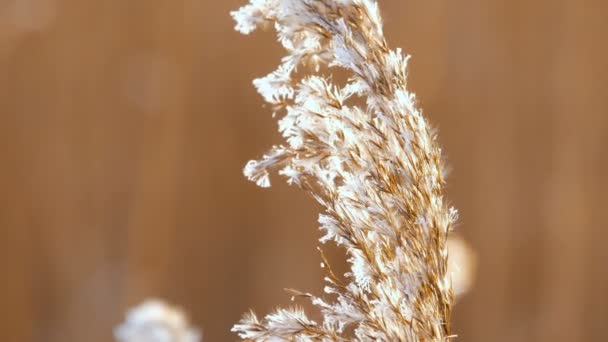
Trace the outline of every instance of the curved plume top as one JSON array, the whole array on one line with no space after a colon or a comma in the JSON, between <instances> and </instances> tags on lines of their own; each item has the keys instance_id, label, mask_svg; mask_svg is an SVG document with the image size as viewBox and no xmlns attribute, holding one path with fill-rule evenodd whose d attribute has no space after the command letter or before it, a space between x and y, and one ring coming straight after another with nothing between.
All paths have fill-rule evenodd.
<instances>
[{"instance_id":1,"label":"curved plume top","mask_svg":"<svg viewBox=\"0 0 608 342\"><path fill-rule=\"evenodd\" d=\"M264 188L270 186L269 173L274 170L286 177L288 182L310 193L326 209L319 217L320 228L325 233L320 242L332 241L345 248L352 271L339 278L328 268L326 298L300 293L295 294L310 298L322 311L323 323L314 322L298 309L281 309L260 320L252 313L245 316L233 329L241 338L256 341L278 340L301 341L442 341L451 338L449 325L453 296L452 284L447 269L447 238L457 212L444 204L441 153L434 134L417 108L414 95L407 90L407 58L398 50L390 50L385 42L377 2L369 0L252 0L249 4L232 13L238 31L247 34L262 26L274 26L279 40L287 52L278 69L253 83L267 102L273 105L275 113L280 113L279 128L286 142L273 148L259 160L249 162L244 171L248 178ZM344 84L332 84L331 72L335 67L349 70L352 77Z\"/></svg>"}]
</instances>

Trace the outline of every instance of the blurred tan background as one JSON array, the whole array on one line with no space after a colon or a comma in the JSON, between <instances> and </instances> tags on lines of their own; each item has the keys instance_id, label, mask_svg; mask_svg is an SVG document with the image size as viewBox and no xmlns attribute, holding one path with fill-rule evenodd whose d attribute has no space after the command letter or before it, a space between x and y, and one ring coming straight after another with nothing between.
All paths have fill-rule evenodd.
<instances>
[{"instance_id":1,"label":"blurred tan background","mask_svg":"<svg viewBox=\"0 0 608 342\"><path fill-rule=\"evenodd\" d=\"M274 177L274 188L263 190L248 182L240 175L243 164L279 140L275 124L250 81L275 69L282 52L271 33L243 37L234 32L228 13L245 0L0 0L0 341L80 342L112 341L111 328L122 320L125 309L149 296L161 296L184 308L204 331L205 341L233 341L229 328L250 306L261 314L289 302L285 286L317 292L322 285L317 251L316 207L308 197ZM608 341L607 192L608 148L608 3L604 0L381 0L389 43L412 54L411 84L429 118L437 127L452 170L449 180L449 198L461 212L460 230L480 259L474 289L457 304L454 325L460 341Z\"/></svg>"}]
</instances>

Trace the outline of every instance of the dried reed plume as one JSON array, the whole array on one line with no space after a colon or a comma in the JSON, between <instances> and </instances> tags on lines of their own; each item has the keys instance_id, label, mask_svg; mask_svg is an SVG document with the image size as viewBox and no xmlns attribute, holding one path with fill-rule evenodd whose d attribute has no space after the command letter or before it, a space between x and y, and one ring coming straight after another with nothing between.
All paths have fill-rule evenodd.
<instances>
[{"instance_id":1,"label":"dried reed plume","mask_svg":"<svg viewBox=\"0 0 608 342\"><path fill-rule=\"evenodd\" d=\"M323 314L323 323L313 322L301 309L280 309L260 320L251 312L232 328L246 341L442 341L451 339L450 318L453 300L453 289L448 271L447 238L457 214L444 203L441 152L433 132L415 105L415 96L407 90L407 58L398 50L389 50L384 38L377 3L371 0L253 0L233 14L238 32L249 34L260 26L273 25L287 54L276 71L253 82L264 99L283 115L279 122L279 130L286 139L286 145L275 146L259 160L249 162L243 171L248 178L264 188L270 186L269 171L276 170L289 181L309 193L326 209L318 218L324 234L320 242L333 241L346 249L351 269L343 278L335 275L327 263L326 292L330 300L303 293L295 294L310 298ZM334 67L346 69L353 74L345 84L333 85L331 74ZM295 71L299 68L310 74L302 76Z\"/></svg>"},{"instance_id":2,"label":"dried reed plume","mask_svg":"<svg viewBox=\"0 0 608 342\"><path fill-rule=\"evenodd\" d=\"M126 320L115 329L115 336L118 342L201 342L201 333L196 328L191 327L185 314L178 308L171 306L160 300L156 299L149 299L141 304L129 310Z\"/></svg>"}]
</instances>

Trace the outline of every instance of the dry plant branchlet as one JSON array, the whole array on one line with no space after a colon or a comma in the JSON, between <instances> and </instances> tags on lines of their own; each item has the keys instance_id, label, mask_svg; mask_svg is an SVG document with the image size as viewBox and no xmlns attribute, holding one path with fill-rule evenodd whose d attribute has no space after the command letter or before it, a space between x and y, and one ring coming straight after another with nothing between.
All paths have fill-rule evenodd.
<instances>
[{"instance_id":1,"label":"dry plant branchlet","mask_svg":"<svg viewBox=\"0 0 608 342\"><path fill-rule=\"evenodd\" d=\"M254 81L255 87L280 115L279 130L287 141L284 145L275 146L259 160L249 162L243 171L248 178L264 188L270 186L269 171L277 170L291 183L311 194L326 209L319 217L320 228L325 233L320 242L332 241L345 248L351 269L343 278L335 275L327 264L325 298L303 293L296 294L309 298L322 311L323 323L313 322L301 309L280 309L260 320L251 312L232 328L243 339L253 341L443 341L451 339L450 318L453 301L452 282L448 271L447 238L458 213L444 203L441 152L434 133L416 106L414 95L407 90L407 58L398 50L390 50L385 40L377 2L370 0L252 0L249 4L232 13L238 31L248 34L261 26L275 26L280 44L288 51L278 69L267 76ZM333 84L331 73L334 67L347 69L352 75L345 84Z\"/></svg>"}]
</instances>

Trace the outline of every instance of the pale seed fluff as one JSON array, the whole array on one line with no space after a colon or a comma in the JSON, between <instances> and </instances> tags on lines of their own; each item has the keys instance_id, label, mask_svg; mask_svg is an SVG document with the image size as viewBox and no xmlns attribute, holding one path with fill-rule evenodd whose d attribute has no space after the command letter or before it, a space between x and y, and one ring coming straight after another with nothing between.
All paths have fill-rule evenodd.
<instances>
[{"instance_id":1,"label":"pale seed fluff","mask_svg":"<svg viewBox=\"0 0 608 342\"><path fill-rule=\"evenodd\" d=\"M448 270L453 282L455 296L460 296L470 291L472 286L476 271L477 263L476 255L471 248L463 238L455 236L452 236L448 241L449 259Z\"/></svg>"},{"instance_id":2,"label":"pale seed fluff","mask_svg":"<svg viewBox=\"0 0 608 342\"><path fill-rule=\"evenodd\" d=\"M399 49L391 50L384 39L378 3L372 0L251 0L249 4L232 13L238 31L247 35L259 27L273 27L286 54L275 71L254 81L254 86L278 117L279 131L285 140L283 144L274 146L258 160L249 162L244 169L245 177L262 187L270 187L270 174L275 172L287 178L287 182L309 193L323 208L318 221L323 234L320 243L332 242L344 248L351 270L343 275L336 274L321 251L326 284L323 297L297 292L295 297L308 298L321 312L322 322L313 321L300 308L281 308L261 319L251 312L232 328L241 338L250 341L444 341L452 338L450 323L454 292L453 285L454 268L448 268L448 237L458 213L446 205L443 196L444 183L442 158L435 134L418 108L414 94L407 89L407 58ZM335 82L334 71L338 67L351 75L345 82Z\"/></svg>"},{"instance_id":3,"label":"pale seed fluff","mask_svg":"<svg viewBox=\"0 0 608 342\"><path fill-rule=\"evenodd\" d=\"M114 332L117 342L201 342L201 333L196 329L190 327L186 316L178 309L169 305L162 301L157 299L150 299L129 310L125 321L117 327Z\"/></svg>"}]
</instances>

